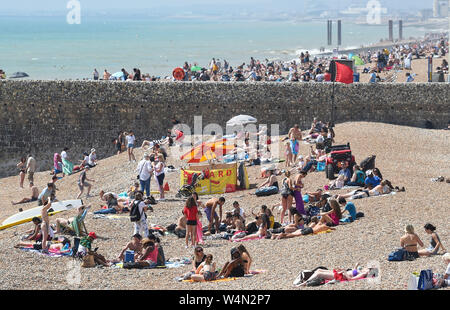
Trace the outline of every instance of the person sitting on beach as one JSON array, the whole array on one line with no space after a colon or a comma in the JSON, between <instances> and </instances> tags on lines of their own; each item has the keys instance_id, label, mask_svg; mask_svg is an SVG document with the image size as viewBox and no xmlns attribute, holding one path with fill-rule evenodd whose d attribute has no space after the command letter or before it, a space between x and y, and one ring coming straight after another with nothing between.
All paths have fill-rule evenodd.
<instances>
[{"instance_id":1,"label":"person sitting on beach","mask_svg":"<svg viewBox=\"0 0 450 310\"><path fill-rule=\"evenodd\" d=\"M330 227L338 226L340 221L339 221L342 217L342 215L340 207L338 201L332 198L329 202L332 210L330 211L320 213L321 218L319 223L324 224L325 224Z\"/></svg>"},{"instance_id":2,"label":"person sitting on beach","mask_svg":"<svg viewBox=\"0 0 450 310\"><path fill-rule=\"evenodd\" d=\"M142 248L143 246L142 254L138 256L137 261L136 263L142 267L150 267L163 266L165 263L154 242L147 238L146 238L142 240Z\"/></svg>"},{"instance_id":3,"label":"person sitting on beach","mask_svg":"<svg viewBox=\"0 0 450 310\"><path fill-rule=\"evenodd\" d=\"M244 231L245 230L245 226L239 213L235 212L231 215L232 223L231 221L231 225L227 226L227 230L238 231Z\"/></svg>"},{"instance_id":4,"label":"person sitting on beach","mask_svg":"<svg viewBox=\"0 0 450 310\"><path fill-rule=\"evenodd\" d=\"M365 184L365 174L358 165L355 164L354 167L354 171L352 176L348 183L345 185L350 186L356 186L363 187Z\"/></svg>"},{"instance_id":5,"label":"person sitting on beach","mask_svg":"<svg viewBox=\"0 0 450 310\"><path fill-rule=\"evenodd\" d=\"M211 281L216 279L217 275L216 267L216 263L214 262L213 261L213 256L212 254L208 254L205 259L199 266L196 271L191 277L191 279L195 282Z\"/></svg>"},{"instance_id":6,"label":"person sitting on beach","mask_svg":"<svg viewBox=\"0 0 450 310\"><path fill-rule=\"evenodd\" d=\"M194 255L192 261L192 269L188 273L184 274L182 278L179 280L190 280L192 275L194 275L201 264L201 263L205 261L206 257L206 256L202 247L197 245L194 250Z\"/></svg>"},{"instance_id":7,"label":"person sitting on beach","mask_svg":"<svg viewBox=\"0 0 450 310\"><path fill-rule=\"evenodd\" d=\"M323 193L323 190L320 188L319 188L314 192L307 192L304 194L308 196L308 202L312 203L317 202L319 202Z\"/></svg>"},{"instance_id":8,"label":"person sitting on beach","mask_svg":"<svg viewBox=\"0 0 450 310\"><path fill-rule=\"evenodd\" d=\"M78 212L77 216L73 217L69 218L71 219L58 218L54 221L56 221L56 232L54 233L58 234L62 233L65 229L69 228L70 226L77 218L81 217L85 210L90 208L90 206L85 207L87 206L81 205L83 206L78 207Z\"/></svg>"},{"instance_id":9,"label":"person sitting on beach","mask_svg":"<svg viewBox=\"0 0 450 310\"><path fill-rule=\"evenodd\" d=\"M122 212L124 208L122 207L124 206L120 205L116 197L113 193L106 193L108 194L103 194L102 199L103 200L105 200L107 204L107 208L93 212L95 214L114 214Z\"/></svg>"},{"instance_id":10,"label":"person sitting on beach","mask_svg":"<svg viewBox=\"0 0 450 310\"><path fill-rule=\"evenodd\" d=\"M242 257L242 255L238 248L234 247L231 250L231 261L226 263L217 277L218 278L239 277L243 277L245 274L245 266Z\"/></svg>"},{"instance_id":11,"label":"person sitting on beach","mask_svg":"<svg viewBox=\"0 0 450 310\"><path fill-rule=\"evenodd\" d=\"M284 227L280 229L282 234L283 233L288 234L295 232L295 231L304 229L304 224L305 226L304 220L301 214L300 215L295 207L291 207L289 211L292 215L293 213L294 220L292 224L289 224ZM279 235L273 234L271 238L272 239L278 239Z\"/></svg>"},{"instance_id":12,"label":"person sitting on beach","mask_svg":"<svg viewBox=\"0 0 450 310\"><path fill-rule=\"evenodd\" d=\"M38 188L35 185L34 187L34 183L31 183L32 187L31 188L31 197L29 198L24 198L21 200L17 202L11 201L11 204L14 205L20 204L27 203L35 201L37 201L40 193L39 192Z\"/></svg>"},{"instance_id":13,"label":"person sitting on beach","mask_svg":"<svg viewBox=\"0 0 450 310\"><path fill-rule=\"evenodd\" d=\"M431 236L430 246L428 248L419 250L418 253L420 256L424 256L426 257L434 255L435 255L439 252L440 248L444 254L446 250L442 244L438 235L435 231L436 231L436 227L433 225L429 223L428 223L424 225L425 232Z\"/></svg>"},{"instance_id":14,"label":"person sitting on beach","mask_svg":"<svg viewBox=\"0 0 450 310\"><path fill-rule=\"evenodd\" d=\"M233 209L234 207L233 212L235 213L237 212L240 216L242 221L245 223L245 217L246 217L244 209L240 207L239 203L236 201L234 201L233 204Z\"/></svg>"},{"instance_id":15,"label":"person sitting on beach","mask_svg":"<svg viewBox=\"0 0 450 310\"><path fill-rule=\"evenodd\" d=\"M267 234L267 230L268 230L270 226L270 222L268 216L265 214L264 213L261 217L261 223L258 228L258 230L257 232L252 234L248 234L245 236L241 238L232 239L235 241L243 241L251 239L258 239L265 238Z\"/></svg>"},{"instance_id":16,"label":"person sitting on beach","mask_svg":"<svg viewBox=\"0 0 450 310\"><path fill-rule=\"evenodd\" d=\"M355 205L351 202L347 202L345 198L341 197L338 198L338 202L342 207L343 205L344 209L342 212L342 215L344 212L348 212L349 215L346 217L340 220L340 221L345 223L354 221L357 219L356 214L356 209Z\"/></svg>"},{"instance_id":17,"label":"person sitting on beach","mask_svg":"<svg viewBox=\"0 0 450 310\"><path fill-rule=\"evenodd\" d=\"M187 222L187 218L183 210L182 212L182 216L178 218L176 227L174 231L174 234L181 238L185 238L186 234L186 230L187 228L186 226Z\"/></svg>"},{"instance_id":18,"label":"person sitting on beach","mask_svg":"<svg viewBox=\"0 0 450 310\"><path fill-rule=\"evenodd\" d=\"M372 168L373 175L377 177L381 180L383 180L383 177L379 169L378 168L374 168L373 170Z\"/></svg>"},{"instance_id":19,"label":"person sitting on beach","mask_svg":"<svg viewBox=\"0 0 450 310\"><path fill-rule=\"evenodd\" d=\"M418 247L418 243L421 247L425 247L423 243L419 237L414 231L414 230L413 226L409 224L410 225L406 225L405 229L405 233L400 239L400 246L405 249L408 253L409 256L415 258L419 258Z\"/></svg>"},{"instance_id":20,"label":"person sitting on beach","mask_svg":"<svg viewBox=\"0 0 450 310\"><path fill-rule=\"evenodd\" d=\"M369 189L370 190L377 186L381 183L381 179L378 176L374 175L373 170L367 170L366 172L366 176L367 176L364 182L365 183L365 187Z\"/></svg>"},{"instance_id":21,"label":"person sitting on beach","mask_svg":"<svg viewBox=\"0 0 450 310\"><path fill-rule=\"evenodd\" d=\"M368 277L370 273L376 270L376 268L371 267L361 268L358 263L353 269L336 269L330 270L322 269L318 269L309 277L307 281L296 285L302 287L306 286L314 280L317 279L331 280L342 281L347 281L363 279Z\"/></svg>"},{"instance_id":22,"label":"person sitting on beach","mask_svg":"<svg viewBox=\"0 0 450 310\"><path fill-rule=\"evenodd\" d=\"M276 175L275 174L275 169L269 169L271 170L266 170L265 173L267 177L266 181L259 185L258 188L259 189L266 187L270 187L274 186L278 188L280 188L279 187Z\"/></svg>"},{"instance_id":23,"label":"person sitting on beach","mask_svg":"<svg viewBox=\"0 0 450 310\"><path fill-rule=\"evenodd\" d=\"M205 203L205 207L204 210L207 216L209 223L208 227L208 231L212 232L211 231L213 224L215 225L215 232L218 233L221 220L222 220L222 206L223 206L225 202L225 198L223 197L219 197L221 198L212 198ZM219 212L220 218L215 211L218 206L219 210Z\"/></svg>"},{"instance_id":24,"label":"person sitting on beach","mask_svg":"<svg viewBox=\"0 0 450 310\"><path fill-rule=\"evenodd\" d=\"M446 287L450 286L450 253L445 253L442 258L447 266L445 273L442 279L440 279L435 287Z\"/></svg>"},{"instance_id":25,"label":"person sitting on beach","mask_svg":"<svg viewBox=\"0 0 450 310\"><path fill-rule=\"evenodd\" d=\"M42 236L41 231L41 226L42 220L38 217L34 217L33 216L32 221L34 225L34 228L25 232L26 235L25 236L22 240L27 241L37 241L41 240Z\"/></svg>"}]
</instances>

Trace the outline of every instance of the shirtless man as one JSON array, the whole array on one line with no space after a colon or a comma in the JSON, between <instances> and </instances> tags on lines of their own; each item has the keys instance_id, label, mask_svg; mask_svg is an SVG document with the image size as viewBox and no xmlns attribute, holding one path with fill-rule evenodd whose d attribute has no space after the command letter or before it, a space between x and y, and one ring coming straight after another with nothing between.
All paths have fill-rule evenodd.
<instances>
[{"instance_id":1,"label":"shirtless man","mask_svg":"<svg viewBox=\"0 0 450 310\"><path fill-rule=\"evenodd\" d=\"M32 194L31 198L24 198L21 200L17 202L15 202L11 201L12 205L14 205L31 202L36 201L38 200L39 192L38 188L32 183L30 185L32 186L31 190Z\"/></svg>"},{"instance_id":2,"label":"shirtless man","mask_svg":"<svg viewBox=\"0 0 450 310\"><path fill-rule=\"evenodd\" d=\"M288 133L288 137L291 137L291 134L293 134L293 136L296 140L301 141L302 139L302 133L300 129L298 124L295 124L294 127L291 128Z\"/></svg>"},{"instance_id":3,"label":"shirtless man","mask_svg":"<svg viewBox=\"0 0 450 310\"><path fill-rule=\"evenodd\" d=\"M219 231L219 226L222 219L222 206L223 206L225 202L225 198L223 197L219 197L221 198L212 198L206 202L204 210L207 216L209 222L208 229L210 232L212 227L213 223L215 224L215 230L217 234ZM215 211L218 206L219 208L219 217Z\"/></svg>"},{"instance_id":4,"label":"shirtless man","mask_svg":"<svg viewBox=\"0 0 450 310\"><path fill-rule=\"evenodd\" d=\"M133 235L132 239L121 252L118 258L118 261L123 261L125 252L128 250L134 251L135 255L139 256L141 254L142 250L142 245L141 243L142 237L140 234L137 234Z\"/></svg>"},{"instance_id":5,"label":"shirtless man","mask_svg":"<svg viewBox=\"0 0 450 310\"><path fill-rule=\"evenodd\" d=\"M186 217L183 212L183 214L177 221L177 225L175 229L175 232L182 231L186 231L187 218Z\"/></svg>"}]
</instances>

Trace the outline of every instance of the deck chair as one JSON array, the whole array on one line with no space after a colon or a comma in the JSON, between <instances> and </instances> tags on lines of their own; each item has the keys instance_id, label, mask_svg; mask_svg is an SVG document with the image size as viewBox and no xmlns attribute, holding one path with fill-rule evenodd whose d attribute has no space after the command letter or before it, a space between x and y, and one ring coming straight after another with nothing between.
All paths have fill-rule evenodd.
<instances>
[{"instance_id":1,"label":"deck chair","mask_svg":"<svg viewBox=\"0 0 450 310\"><path fill-rule=\"evenodd\" d=\"M84 236L88 235L88 234L84 221L86 215L88 210L86 209L80 216L76 216L69 226L64 226L62 230L63 233L72 235L78 237Z\"/></svg>"}]
</instances>

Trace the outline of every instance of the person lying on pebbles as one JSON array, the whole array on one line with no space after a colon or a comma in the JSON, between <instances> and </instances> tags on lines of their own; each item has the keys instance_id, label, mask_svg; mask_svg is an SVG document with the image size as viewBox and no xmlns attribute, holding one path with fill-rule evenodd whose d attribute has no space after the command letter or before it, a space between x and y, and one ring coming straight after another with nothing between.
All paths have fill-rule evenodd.
<instances>
[{"instance_id":1,"label":"person lying on pebbles","mask_svg":"<svg viewBox=\"0 0 450 310\"><path fill-rule=\"evenodd\" d=\"M272 235L272 239L276 240L283 239L298 237L311 234L316 234L322 232L324 232L330 230L336 230L336 228L327 226L327 224L321 223L317 217L312 217L310 222L306 227L302 229L298 229L290 233L284 232L277 234Z\"/></svg>"},{"instance_id":2,"label":"person lying on pebbles","mask_svg":"<svg viewBox=\"0 0 450 310\"><path fill-rule=\"evenodd\" d=\"M307 281L296 285L300 287L304 287L316 279L322 279L332 281L332 280L339 281L346 281L362 279L366 278L372 273L377 274L376 268L369 266L364 268L357 265L352 269L335 269L331 270L319 269L315 271L311 277L309 277Z\"/></svg>"}]
</instances>

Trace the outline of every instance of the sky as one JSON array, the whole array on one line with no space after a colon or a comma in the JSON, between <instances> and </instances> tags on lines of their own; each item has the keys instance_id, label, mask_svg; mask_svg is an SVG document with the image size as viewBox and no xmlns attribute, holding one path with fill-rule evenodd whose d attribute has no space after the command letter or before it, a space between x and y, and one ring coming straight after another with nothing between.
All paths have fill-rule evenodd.
<instances>
[{"instance_id":1,"label":"sky","mask_svg":"<svg viewBox=\"0 0 450 310\"><path fill-rule=\"evenodd\" d=\"M82 9L86 12L105 12L117 10L132 11L136 11L144 9L157 12L178 11L200 11L205 12L210 11L215 13L244 10L249 11L265 11L269 12L273 10L280 11L302 11L306 2L313 3L321 3L324 10L339 7L345 8L352 4L363 4L368 2L368 0L262 0L126 0L77 0L81 3ZM18 0L12 1L4 0L0 0L0 14L4 12L27 13L54 12L67 11L66 6L69 0ZM432 0L379 0L383 7L390 9L400 9L404 8L413 9L432 8Z\"/></svg>"}]
</instances>

